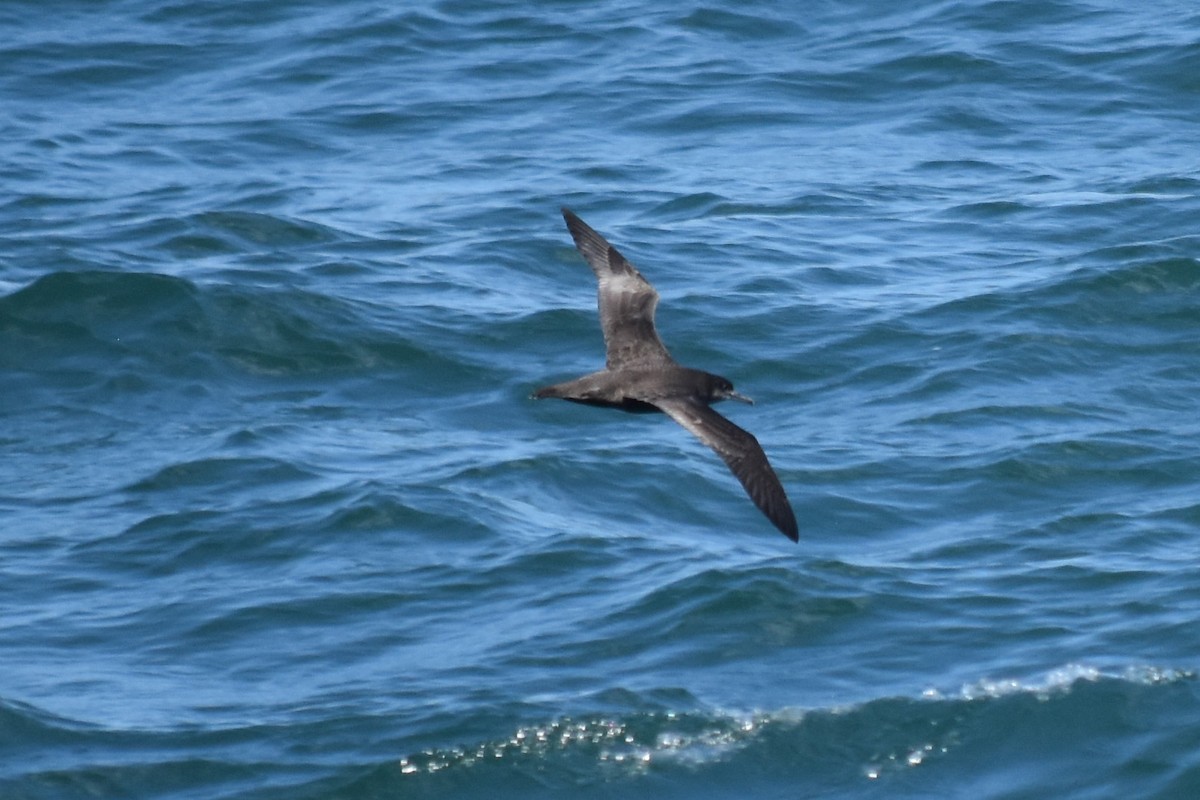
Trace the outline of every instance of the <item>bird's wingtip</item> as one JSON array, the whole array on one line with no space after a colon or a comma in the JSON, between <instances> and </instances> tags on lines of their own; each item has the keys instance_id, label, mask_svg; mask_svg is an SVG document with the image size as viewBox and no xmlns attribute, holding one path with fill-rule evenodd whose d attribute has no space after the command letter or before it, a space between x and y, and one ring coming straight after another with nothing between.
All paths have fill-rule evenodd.
<instances>
[{"instance_id":1,"label":"bird's wingtip","mask_svg":"<svg viewBox=\"0 0 1200 800\"><path fill-rule=\"evenodd\" d=\"M799 530L797 521L794 514L791 509L789 504L786 508L780 509L777 514L772 515L771 520L775 525L787 538L796 543L799 543Z\"/></svg>"}]
</instances>

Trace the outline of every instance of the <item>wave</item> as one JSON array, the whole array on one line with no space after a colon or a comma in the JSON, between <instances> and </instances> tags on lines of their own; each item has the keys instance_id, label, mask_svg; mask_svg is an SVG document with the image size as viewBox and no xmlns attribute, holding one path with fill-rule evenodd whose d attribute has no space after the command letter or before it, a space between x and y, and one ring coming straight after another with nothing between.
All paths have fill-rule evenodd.
<instances>
[{"instance_id":1,"label":"wave","mask_svg":"<svg viewBox=\"0 0 1200 800\"><path fill-rule=\"evenodd\" d=\"M20 749L54 756L10 759L0 772L0 786L26 797L84 797L99 787L136 796L197 785L214 797L373 798L555 796L683 797L784 792L791 795L832 797L1021 796L1089 796L1123 786L1139 797L1185 797L1200 784L1195 744L1200 694L1194 671L1146 666L1107 669L1069 664L1031 679L982 679L947 692L931 688L912 696L882 697L848 705L739 711L705 708L685 692L610 691L592 699L599 711L516 725L502 736L430 747L383 759L337 750L378 751L383 743L357 743L343 734L355 721L323 718L302 725L306 738L340 742L340 748L297 760L258 740L253 753L243 750L248 738L288 740L288 725L166 730L112 730L59 717L27 704L0 700L0 739ZM264 786L254 767L285 758L291 767Z\"/></svg>"},{"instance_id":2,"label":"wave","mask_svg":"<svg viewBox=\"0 0 1200 800\"><path fill-rule=\"evenodd\" d=\"M420 750L378 767L329 797L426 797L449 791L458 796L510 796L575 791L633 797L706 795L715 790L759 795L782 789L803 796L928 796L929 787L943 787L943 796L1008 797L1043 787L1104 790L1156 771L1156 792L1194 781L1200 770L1191 747L1198 695L1194 672L1138 666L1113 672L1072 664L1032 680L982 680L947 693L931 689L917 696L881 698L847 706L746 712L649 710L635 713L567 717L515 728L505 738ZM1089 774L1062 770L1089 762L1099 750L1104 756ZM1157 716L1177 703L1188 709L1165 720ZM1019 774L1009 771L1012 763L1022 763Z\"/></svg>"}]
</instances>

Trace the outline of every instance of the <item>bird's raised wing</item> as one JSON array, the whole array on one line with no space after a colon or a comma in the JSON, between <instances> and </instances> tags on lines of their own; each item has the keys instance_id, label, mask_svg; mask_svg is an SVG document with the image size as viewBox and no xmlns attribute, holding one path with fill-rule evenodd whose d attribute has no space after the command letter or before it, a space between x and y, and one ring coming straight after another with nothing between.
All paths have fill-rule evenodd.
<instances>
[{"instance_id":1,"label":"bird's raised wing","mask_svg":"<svg viewBox=\"0 0 1200 800\"><path fill-rule=\"evenodd\" d=\"M598 307L606 348L607 367L612 370L674 362L659 338L654 325L654 314L660 296L630 262L598 233L565 207L562 213L576 245L598 279Z\"/></svg>"}]
</instances>

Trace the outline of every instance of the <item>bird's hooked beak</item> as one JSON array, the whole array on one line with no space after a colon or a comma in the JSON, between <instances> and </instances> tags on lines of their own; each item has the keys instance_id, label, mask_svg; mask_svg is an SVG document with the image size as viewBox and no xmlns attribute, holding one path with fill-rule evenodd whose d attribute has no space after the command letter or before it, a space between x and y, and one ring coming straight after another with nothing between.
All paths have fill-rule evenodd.
<instances>
[{"instance_id":1,"label":"bird's hooked beak","mask_svg":"<svg viewBox=\"0 0 1200 800\"><path fill-rule=\"evenodd\" d=\"M739 393L731 389L724 395L728 399L733 399L753 406L754 402L750 397Z\"/></svg>"}]
</instances>

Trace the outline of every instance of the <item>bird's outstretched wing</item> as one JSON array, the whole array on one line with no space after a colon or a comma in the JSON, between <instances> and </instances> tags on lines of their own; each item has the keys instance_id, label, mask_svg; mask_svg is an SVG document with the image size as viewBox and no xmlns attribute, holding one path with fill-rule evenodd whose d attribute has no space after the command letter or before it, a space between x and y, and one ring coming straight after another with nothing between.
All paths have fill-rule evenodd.
<instances>
[{"instance_id":1,"label":"bird's outstretched wing","mask_svg":"<svg viewBox=\"0 0 1200 800\"><path fill-rule=\"evenodd\" d=\"M654 314L660 296L630 262L598 233L568 209L563 208L562 213L576 245L598 279L598 301L600 320L606 346L607 367L611 370L640 367L673 362L667 350L659 338L654 325Z\"/></svg>"},{"instance_id":2,"label":"bird's outstretched wing","mask_svg":"<svg viewBox=\"0 0 1200 800\"><path fill-rule=\"evenodd\" d=\"M686 398L657 400L654 404L717 453L741 483L752 501L783 534L793 541L798 541L798 526L792 509L783 487L756 438L718 413L702 402Z\"/></svg>"}]
</instances>

